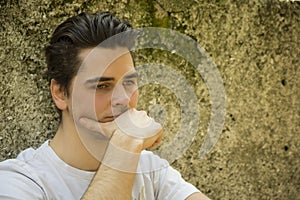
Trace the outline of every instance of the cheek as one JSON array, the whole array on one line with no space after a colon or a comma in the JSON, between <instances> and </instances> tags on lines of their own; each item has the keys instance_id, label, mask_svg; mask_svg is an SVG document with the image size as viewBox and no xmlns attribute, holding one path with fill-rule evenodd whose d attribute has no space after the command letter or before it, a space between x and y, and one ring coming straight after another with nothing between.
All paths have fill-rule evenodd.
<instances>
[{"instance_id":1,"label":"cheek","mask_svg":"<svg viewBox=\"0 0 300 200\"><path fill-rule=\"evenodd\" d=\"M138 95L138 90L136 90L132 95L130 99L129 106L131 108L136 108L138 101L139 93Z\"/></svg>"},{"instance_id":2,"label":"cheek","mask_svg":"<svg viewBox=\"0 0 300 200\"><path fill-rule=\"evenodd\" d=\"M73 100L69 102L70 107L69 108L70 110L73 114L75 119L76 119L83 116L89 117L92 116L93 110L94 108L90 105L93 105L93 96L90 94L79 88L75 91L74 89L73 92L73 93L71 97L72 99Z\"/></svg>"},{"instance_id":3,"label":"cheek","mask_svg":"<svg viewBox=\"0 0 300 200\"><path fill-rule=\"evenodd\" d=\"M95 112L96 110L97 114L101 114L103 112L108 108L106 107L110 107L110 96L108 95L97 95L96 93L95 98Z\"/></svg>"}]
</instances>

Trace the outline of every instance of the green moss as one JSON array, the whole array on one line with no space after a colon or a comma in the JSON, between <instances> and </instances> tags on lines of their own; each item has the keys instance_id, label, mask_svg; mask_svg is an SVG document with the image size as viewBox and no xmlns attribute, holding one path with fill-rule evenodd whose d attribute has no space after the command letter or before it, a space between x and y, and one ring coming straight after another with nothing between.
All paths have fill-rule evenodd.
<instances>
[{"instance_id":1,"label":"green moss","mask_svg":"<svg viewBox=\"0 0 300 200\"><path fill-rule=\"evenodd\" d=\"M152 21L152 25L155 27L170 28L170 18L166 16L167 17L159 18L153 17Z\"/></svg>"},{"instance_id":2,"label":"green moss","mask_svg":"<svg viewBox=\"0 0 300 200\"><path fill-rule=\"evenodd\" d=\"M146 6L148 13L150 13L151 19L151 26L156 27L166 28L170 28L170 18L168 15L167 11L163 10L157 2L153 0L149 0L151 1L147 1Z\"/></svg>"}]
</instances>

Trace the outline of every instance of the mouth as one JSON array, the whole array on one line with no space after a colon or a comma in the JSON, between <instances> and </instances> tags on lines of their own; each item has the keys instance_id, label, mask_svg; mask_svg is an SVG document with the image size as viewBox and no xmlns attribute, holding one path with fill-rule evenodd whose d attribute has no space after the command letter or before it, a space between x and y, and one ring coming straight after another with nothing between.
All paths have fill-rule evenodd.
<instances>
[{"instance_id":1,"label":"mouth","mask_svg":"<svg viewBox=\"0 0 300 200\"><path fill-rule=\"evenodd\" d=\"M123 108L120 112L120 110L115 112L115 113L110 114L105 117L104 117L102 121L105 122L109 122L113 121L118 117L128 110L128 108L124 109Z\"/></svg>"},{"instance_id":2,"label":"mouth","mask_svg":"<svg viewBox=\"0 0 300 200\"><path fill-rule=\"evenodd\" d=\"M104 118L106 119L115 119L120 115L116 115L112 116L108 116Z\"/></svg>"},{"instance_id":3,"label":"mouth","mask_svg":"<svg viewBox=\"0 0 300 200\"><path fill-rule=\"evenodd\" d=\"M113 121L122 114L116 114L118 115L113 115L104 117L104 120L101 121L105 122L108 122Z\"/></svg>"}]
</instances>

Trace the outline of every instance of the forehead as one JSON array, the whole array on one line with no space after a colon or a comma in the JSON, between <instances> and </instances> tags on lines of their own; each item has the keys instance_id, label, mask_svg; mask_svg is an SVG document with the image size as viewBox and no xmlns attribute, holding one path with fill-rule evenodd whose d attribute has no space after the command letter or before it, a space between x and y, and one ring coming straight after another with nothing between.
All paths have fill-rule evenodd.
<instances>
[{"instance_id":1,"label":"forehead","mask_svg":"<svg viewBox=\"0 0 300 200\"><path fill-rule=\"evenodd\" d=\"M126 48L119 47L111 49L107 48L101 48L85 49L81 50L79 56L82 61L82 63L78 71L78 75L79 75L83 78L89 78L94 76L101 77L105 76L106 77L115 77L117 78L123 76L127 73L134 72L134 66L131 54Z\"/></svg>"}]
</instances>

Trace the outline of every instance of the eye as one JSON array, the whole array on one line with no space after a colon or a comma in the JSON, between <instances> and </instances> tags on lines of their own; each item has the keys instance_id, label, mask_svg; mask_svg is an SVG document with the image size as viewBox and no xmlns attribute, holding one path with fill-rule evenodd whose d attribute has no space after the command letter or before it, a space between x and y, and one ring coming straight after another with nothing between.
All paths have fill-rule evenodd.
<instances>
[{"instance_id":1,"label":"eye","mask_svg":"<svg viewBox=\"0 0 300 200\"><path fill-rule=\"evenodd\" d=\"M102 84L97 84L96 87L96 89L105 89L109 87L109 84L105 84L101 83Z\"/></svg>"},{"instance_id":2,"label":"eye","mask_svg":"<svg viewBox=\"0 0 300 200\"><path fill-rule=\"evenodd\" d=\"M136 85L137 84L135 80L124 80L123 83L124 86L129 86Z\"/></svg>"}]
</instances>

